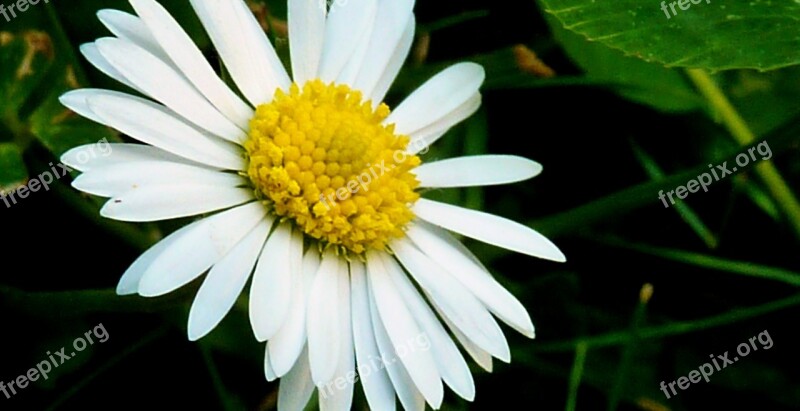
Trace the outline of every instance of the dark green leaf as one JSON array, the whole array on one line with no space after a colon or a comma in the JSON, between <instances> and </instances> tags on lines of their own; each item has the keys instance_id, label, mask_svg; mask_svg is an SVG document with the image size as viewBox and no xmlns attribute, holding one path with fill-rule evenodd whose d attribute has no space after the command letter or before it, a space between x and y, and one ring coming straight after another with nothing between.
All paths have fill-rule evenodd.
<instances>
[{"instance_id":1,"label":"dark green leaf","mask_svg":"<svg viewBox=\"0 0 800 411\"><path fill-rule=\"evenodd\" d=\"M583 37L565 29L553 17L547 19L554 36L559 42L572 60L586 72L588 79L600 82L619 83L614 89L623 96L634 101L642 103L663 111L674 112L694 110L702 107L703 101L679 71L666 68L656 63L649 63L637 58L626 56L618 50L611 49L597 42L590 42Z\"/></svg>"},{"instance_id":2,"label":"dark green leaf","mask_svg":"<svg viewBox=\"0 0 800 411\"><path fill-rule=\"evenodd\" d=\"M657 61L669 66L706 68L716 70L738 68L754 68L765 70L797 64L800 60L800 25L796 24L800 16L800 4L792 0L759 0L741 1L707 0L696 4L687 0L657 1L627 0L604 1L588 0L542 0L545 9L559 19L565 27L593 40L648 61Z\"/></svg>"}]
</instances>

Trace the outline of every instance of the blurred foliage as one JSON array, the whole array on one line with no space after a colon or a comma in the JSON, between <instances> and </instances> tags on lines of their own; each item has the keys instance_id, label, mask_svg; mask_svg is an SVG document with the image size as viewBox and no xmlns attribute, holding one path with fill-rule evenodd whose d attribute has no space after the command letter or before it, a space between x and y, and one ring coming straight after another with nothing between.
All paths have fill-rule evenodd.
<instances>
[{"instance_id":1,"label":"blurred foliage","mask_svg":"<svg viewBox=\"0 0 800 411\"><path fill-rule=\"evenodd\" d=\"M485 152L520 154L544 164L544 175L513 186L431 191L426 196L524 221L556 241L571 261L560 266L469 241L468 245L531 312L539 334L533 342L509 332L513 363L495 365L492 375L474 368L478 395L473 405L447 394L443 410L494 409L512 399L523 408L582 410L800 409L797 318L800 313L800 265L797 260L800 213L795 194L800 185L800 55L800 7L794 0L715 1L693 5L667 20L658 2L569 0L487 2L475 0L418 1L418 31L413 53L387 100L392 106L437 71L457 61L474 60L487 68L483 108L434 147L425 160ZM116 296L112 289L121 274L143 249L184 222L132 225L102 220L97 212L101 202L71 190L67 176L46 192L37 192L10 209L0 202L4 261L0 283L0 308L4 314L0 380L8 382L101 321L111 338L86 350L47 380L35 383L8 400L0 395L0 409L274 409L277 386L263 378L263 348L252 339L244 300L211 335L196 343L187 342L184 323L198 283L159 299ZM128 91L89 66L76 52L81 44L109 34L93 15L101 8L132 9L125 1L53 0L29 9L8 23L0 17L0 189L10 192L45 170L68 148L106 138L119 141L126 138L69 112L56 100L64 91L85 86ZM657 196L660 190L669 191L763 140L774 152L770 162L747 168L666 210ZM660 381L672 381L767 329L776 345L769 350L761 350L668 400L659 389ZM287 53L284 25L286 9L284 0L250 2L283 56ZM186 0L162 1L217 66L220 62ZM366 403L357 387L358 410Z\"/></svg>"}]
</instances>

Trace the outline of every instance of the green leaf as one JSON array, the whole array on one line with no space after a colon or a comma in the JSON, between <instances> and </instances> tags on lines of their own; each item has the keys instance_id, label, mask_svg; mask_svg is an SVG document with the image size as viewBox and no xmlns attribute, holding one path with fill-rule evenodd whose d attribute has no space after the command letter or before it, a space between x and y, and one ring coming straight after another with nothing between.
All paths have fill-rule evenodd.
<instances>
[{"instance_id":1,"label":"green leaf","mask_svg":"<svg viewBox=\"0 0 800 411\"><path fill-rule=\"evenodd\" d=\"M3 118L9 121L9 116L16 116L19 110L32 94L38 85L44 78L54 59L54 54L52 41L46 33L34 30L15 33L0 30L0 96L3 100Z\"/></svg>"},{"instance_id":2,"label":"green leaf","mask_svg":"<svg viewBox=\"0 0 800 411\"><path fill-rule=\"evenodd\" d=\"M15 144L7 143L0 143L0 192L6 192L15 190L27 181L28 175L22 156L20 149Z\"/></svg>"},{"instance_id":3,"label":"green leaf","mask_svg":"<svg viewBox=\"0 0 800 411\"><path fill-rule=\"evenodd\" d=\"M800 15L800 4L793 0L761 0L739 1L708 0L697 3L687 0L649 1L633 0L598 1L594 0L542 0L545 10L553 14L567 28L583 35L590 40L599 42L648 61L655 61L670 66L705 68L715 70L738 68L772 69L797 64L800 60L800 26L796 23ZM662 5L666 6L668 12L662 11ZM670 10L674 6L676 15Z\"/></svg>"},{"instance_id":4,"label":"green leaf","mask_svg":"<svg viewBox=\"0 0 800 411\"><path fill-rule=\"evenodd\" d=\"M563 28L555 18L547 15L547 21L555 38L561 45L571 60L585 71L588 79L600 82L619 83L614 88L620 95L634 101L668 112L678 112L694 110L702 107L703 101L680 72L666 68L658 64L650 63L628 56L617 50L611 49L599 43L589 41L585 38Z\"/></svg>"}]
</instances>

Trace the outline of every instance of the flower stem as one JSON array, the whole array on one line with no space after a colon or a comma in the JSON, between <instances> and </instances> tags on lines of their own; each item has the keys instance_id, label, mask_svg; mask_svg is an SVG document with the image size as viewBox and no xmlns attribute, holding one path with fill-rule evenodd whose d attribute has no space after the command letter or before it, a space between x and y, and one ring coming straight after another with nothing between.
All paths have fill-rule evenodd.
<instances>
[{"instance_id":1,"label":"flower stem","mask_svg":"<svg viewBox=\"0 0 800 411\"><path fill-rule=\"evenodd\" d=\"M740 145L745 146L754 143L758 139L724 93L709 74L701 69L688 69L687 73L698 89L704 96L710 105L720 116L722 121L733 137ZM777 202L782 211L792 226L796 234L800 237L800 204L794 194L775 167L771 162L761 161L755 168L757 175L762 179L770 193Z\"/></svg>"}]
</instances>

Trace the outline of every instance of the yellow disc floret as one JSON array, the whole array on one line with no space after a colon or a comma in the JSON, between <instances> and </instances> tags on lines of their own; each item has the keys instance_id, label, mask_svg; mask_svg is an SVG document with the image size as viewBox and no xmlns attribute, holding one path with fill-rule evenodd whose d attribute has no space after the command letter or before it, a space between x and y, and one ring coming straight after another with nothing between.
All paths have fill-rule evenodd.
<instances>
[{"instance_id":1,"label":"yellow disc floret","mask_svg":"<svg viewBox=\"0 0 800 411\"><path fill-rule=\"evenodd\" d=\"M362 94L344 85L326 84L319 80L307 82L302 88L293 83L288 93L278 90L273 101L258 107L250 125L249 137L245 144L249 159L248 175L259 195L278 216L290 219L305 233L327 245L338 246L357 254L363 253L367 248L383 249L390 240L404 236L404 226L414 218L410 207L420 196L415 190L419 184L411 170L420 164L419 157L406 153L409 137L395 134L393 125L382 124L391 111L384 103L373 109L371 102L362 100Z\"/></svg>"}]
</instances>

